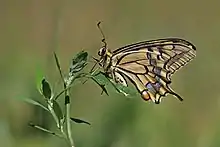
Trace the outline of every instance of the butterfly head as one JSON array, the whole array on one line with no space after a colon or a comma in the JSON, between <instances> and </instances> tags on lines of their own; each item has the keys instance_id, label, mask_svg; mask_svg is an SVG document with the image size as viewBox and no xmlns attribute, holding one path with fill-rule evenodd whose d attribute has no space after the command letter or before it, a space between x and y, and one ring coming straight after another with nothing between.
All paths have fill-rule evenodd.
<instances>
[{"instance_id":1,"label":"butterfly head","mask_svg":"<svg viewBox=\"0 0 220 147\"><path fill-rule=\"evenodd\" d=\"M103 46L103 48L102 46L98 52L99 57L100 55L99 64L100 66L107 70L109 68L110 64L111 60L110 62L111 59L110 59L112 55L111 51L105 46Z\"/></svg>"},{"instance_id":2,"label":"butterfly head","mask_svg":"<svg viewBox=\"0 0 220 147\"><path fill-rule=\"evenodd\" d=\"M112 55L111 51L107 48L107 44L105 40L106 39L102 39L103 46L102 46L98 52L98 54L100 57L99 62L103 67L110 62L111 61L109 61Z\"/></svg>"},{"instance_id":3,"label":"butterfly head","mask_svg":"<svg viewBox=\"0 0 220 147\"><path fill-rule=\"evenodd\" d=\"M103 47L102 46L98 52L98 55L102 58L104 58L106 56L111 57L112 55L111 51L104 46Z\"/></svg>"},{"instance_id":4,"label":"butterfly head","mask_svg":"<svg viewBox=\"0 0 220 147\"><path fill-rule=\"evenodd\" d=\"M98 54L100 57L104 57L106 54L106 49L107 51L106 46L103 46L103 48L102 46L98 52Z\"/></svg>"}]
</instances>

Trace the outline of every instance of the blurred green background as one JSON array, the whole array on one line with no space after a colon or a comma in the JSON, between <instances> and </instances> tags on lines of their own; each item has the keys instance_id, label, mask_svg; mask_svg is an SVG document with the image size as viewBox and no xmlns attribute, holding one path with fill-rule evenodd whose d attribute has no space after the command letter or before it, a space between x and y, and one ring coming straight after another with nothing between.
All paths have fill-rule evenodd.
<instances>
[{"instance_id":1,"label":"blurred green background","mask_svg":"<svg viewBox=\"0 0 220 147\"><path fill-rule=\"evenodd\" d=\"M220 147L220 109L219 78L220 28L220 1L214 0L207 1L193 0L186 0L182 1L172 0L161 1L155 0L138 0L134 1L118 0L94 1L86 0L19 0L0 0L0 7L0 67L0 82L0 147L31 147L66 146L65 142L57 138L27 126L30 121L54 130L54 125L51 116L39 108L25 103L19 99L20 97L31 98L41 98L36 88L36 73L39 68L43 70L46 77L57 89L59 75L56 68L52 53L55 49L61 61L62 69L67 70L71 59L78 51L85 50L95 56L101 45L101 35L95 24L100 20L110 49L114 49L123 45L145 40L168 37L178 37L186 39L195 44L197 48L197 57L173 76L172 88L184 98L184 103L180 102L171 96L166 97L160 105L146 102L138 97L130 99L111 91L110 96L100 95L100 88L90 81L84 85L78 84L71 90L72 104L71 115L91 122L92 126L73 124L73 136L77 147L198 147Z\"/></svg>"}]
</instances>

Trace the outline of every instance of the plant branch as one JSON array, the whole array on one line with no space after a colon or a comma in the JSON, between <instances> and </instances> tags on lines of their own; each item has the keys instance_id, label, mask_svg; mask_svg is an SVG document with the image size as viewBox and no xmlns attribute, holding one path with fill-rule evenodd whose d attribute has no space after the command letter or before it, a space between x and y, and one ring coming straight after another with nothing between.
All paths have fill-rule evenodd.
<instances>
[{"instance_id":1,"label":"plant branch","mask_svg":"<svg viewBox=\"0 0 220 147\"><path fill-rule=\"evenodd\" d=\"M72 147L74 147L74 143L72 138L72 134L70 120L71 122L70 115L70 98L67 90L65 98L66 113L66 118L65 116L66 120L67 132L67 136L70 142L71 146Z\"/></svg>"},{"instance_id":2,"label":"plant branch","mask_svg":"<svg viewBox=\"0 0 220 147\"><path fill-rule=\"evenodd\" d=\"M63 138L63 136L59 134L56 134L56 133L46 129L40 126L32 124L33 123L29 123L29 126L33 127L40 130L50 134L56 136L60 138Z\"/></svg>"}]
</instances>

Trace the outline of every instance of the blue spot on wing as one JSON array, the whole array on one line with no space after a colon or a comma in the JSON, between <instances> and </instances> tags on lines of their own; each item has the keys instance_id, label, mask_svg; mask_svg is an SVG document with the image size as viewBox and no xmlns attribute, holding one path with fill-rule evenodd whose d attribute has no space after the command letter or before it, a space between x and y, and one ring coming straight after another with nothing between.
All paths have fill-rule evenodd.
<instances>
[{"instance_id":1,"label":"blue spot on wing","mask_svg":"<svg viewBox=\"0 0 220 147\"><path fill-rule=\"evenodd\" d=\"M160 75L162 70L163 69L159 67L155 67L154 69L154 73L157 75Z\"/></svg>"},{"instance_id":2,"label":"blue spot on wing","mask_svg":"<svg viewBox=\"0 0 220 147\"><path fill-rule=\"evenodd\" d=\"M161 73L163 69L164 68L158 67L154 67L153 72L156 76L155 77L155 78L157 82L161 82L161 80L169 84L170 82L171 84L171 80L169 79L170 77L169 72L170 71L166 72L166 76L165 78L163 74L163 77Z\"/></svg>"},{"instance_id":3,"label":"blue spot on wing","mask_svg":"<svg viewBox=\"0 0 220 147\"><path fill-rule=\"evenodd\" d=\"M147 89L152 92L155 92L155 90L152 84L152 82L151 84L150 82L146 84Z\"/></svg>"},{"instance_id":4,"label":"blue spot on wing","mask_svg":"<svg viewBox=\"0 0 220 147\"><path fill-rule=\"evenodd\" d=\"M157 82L158 83L154 84L157 91L159 91L160 87L162 86L161 83Z\"/></svg>"},{"instance_id":5,"label":"blue spot on wing","mask_svg":"<svg viewBox=\"0 0 220 147\"><path fill-rule=\"evenodd\" d=\"M155 82L157 83L153 84L149 82L149 83L146 84L146 88L150 91L156 93L158 90L159 92L160 87L161 89L162 84L159 82Z\"/></svg>"},{"instance_id":6,"label":"blue spot on wing","mask_svg":"<svg viewBox=\"0 0 220 147\"><path fill-rule=\"evenodd\" d=\"M150 65L155 66L157 66L157 63L156 59L150 59Z\"/></svg>"}]
</instances>

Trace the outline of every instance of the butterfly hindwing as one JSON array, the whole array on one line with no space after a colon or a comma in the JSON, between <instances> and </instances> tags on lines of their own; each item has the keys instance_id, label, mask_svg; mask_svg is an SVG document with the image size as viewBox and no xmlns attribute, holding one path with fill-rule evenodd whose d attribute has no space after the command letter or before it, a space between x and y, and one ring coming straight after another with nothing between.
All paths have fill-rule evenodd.
<instances>
[{"instance_id":1,"label":"butterfly hindwing","mask_svg":"<svg viewBox=\"0 0 220 147\"><path fill-rule=\"evenodd\" d=\"M119 67L121 68L116 68L116 71L121 73L121 74L126 76L135 86L141 95L144 100L148 100L150 99L154 101L159 103L161 98L161 96L165 96L168 93L172 94L176 96L182 100L177 94L173 92L169 86L169 85L171 82L164 76L167 76L168 73L164 73L163 77L158 71L153 68L146 70L148 72L142 73L135 73L123 68L124 67ZM142 65L137 64L136 67L140 67L140 70Z\"/></svg>"}]
</instances>

